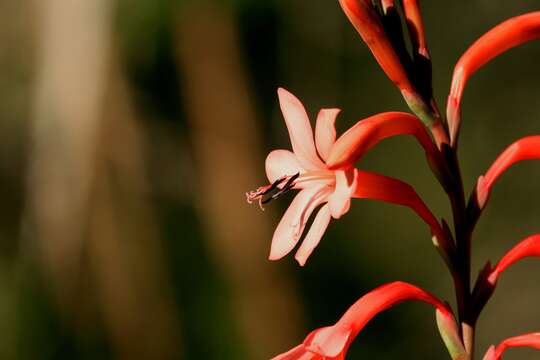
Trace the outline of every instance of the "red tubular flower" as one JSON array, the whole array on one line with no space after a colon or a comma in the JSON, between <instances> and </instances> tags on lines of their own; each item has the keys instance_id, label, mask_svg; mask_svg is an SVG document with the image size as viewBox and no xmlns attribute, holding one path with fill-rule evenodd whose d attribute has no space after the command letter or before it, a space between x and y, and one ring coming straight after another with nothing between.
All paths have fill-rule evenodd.
<instances>
[{"instance_id":1,"label":"red tubular flower","mask_svg":"<svg viewBox=\"0 0 540 360\"><path fill-rule=\"evenodd\" d=\"M348 152L347 142L364 149L359 156L385 137L410 133L409 126L399 127L400 121L392 122L389 117L385 117L384 125L392 130L387 131L383 125L371 126L368 132L355 131L348 134L345 141L336 138L334 123L339 109L324 109L319 113L314 136L306 111L300 101L290 93L283 89L278 89L281 106L290 136L293 152L286 150L273 150L266 159L266 172L270 184L259 188L247 194L248 202L258 201L261 206L271 200L292 189L300 190L283 216L274 233L269 259L276 260L284 257L297 245L312 213L320 207L311 226L295 256L300 265L304 265L310 255L321 239L331 219L337 219L349 211L351 198L357 197L377 199L410 207L428 223L437 241L438 248L447 256L451 250L440 226L429 210L410 186L397 180L370 173L358 171L354 166L357 156L349 156L340 163L340 168L331 168L329 161L333 155L337 160L345 158L339 151ZM416 124L423 132L425 147L429 148L434 146L421 124L416 120ZM357 136L368 144L363 148L363 143L356 141ZM408 115L408 122L415 117ZM378 123L376 120L368 123Z\"/></svg>"},{"instance_id":2,"label":"red tubular flower","mask_svg":"<svg viewBox=\"0 0 540 360\"><path fill-rule=\"evenodd\" d=\"M535 348L540 350L540 331L535 333L530 333L506 339L500 343L497 347L491 346L485 355L483 360L498 360L502 359L502 355L508 348L515 347L528 347Z\"/></svg>"},{"instance_id":3,"label":"red tubular flower","mask_svg":"<svg viewBox=\"0 0 540 360\"><path fill-rule=\"evenodd\" d=\"M484 269L480 273L479 278L474 288L473 292L474 306L476 315L478 315L490 298L495 290L499 277L509 266L522 259L528 257L540 257L540 234L536 234L525 239L520 242L504 255L500 261L493 267L488 263Z\"/></svg>"},{"instance_id":4,"label":"red tubular flower","mask_svg":"<svg viewBox=\"0 0 540 360\"><path fill-rule=\"evenodd\" d=\"M416 92L399 57L389 39L382 24L377 10L371 0L339 0L341 7L366 44L367 44L380 66L390 79L402 91L406 91L412 94ZM393 6L393 2L386 1L385 6Z\"/></svg>"},{"instance_id":5,"label":"red tubular flower","mask_svg":"<svg viewBox=\"0 0 540 360\"><path fill-rule=\"evenodd\" d=\"M447 106L447 115L450 129L451 141L454 146L457 141L460 124L460 106L463 92L469 78L481 67L494 58L512 48L532 40L540 38L540 11L538 11L512 18L500 24L489 31L476 41L461 57L455 67L449 96Z\"/></svg>"},{"instance_id":6,"label":"red tubular flower","mask_svg":"<svg viewBox=\"0 0 540 360\"><path fill-rule=\"evenodd\" d=\"M496 283L500 274L506 270L509 266L518 261L524 258L529 257L540 257L540 234L536 234L527 238L519 243L504 255L502 259L498 263L491 272L488 278L489 283L494 286Z\"/></svg>"},{"instance_id":7,"label":"red tubular flower","mask_svg":"<svg viewBox=\"0 0 540 360\"><path fill-rule=\"evenodd\" d=\"M521 161L535 159L540 159L540 136L531 136L520 139L504 150L491 166L484 176L481 176L478 180L476 188L476 201L480 209L484 208L487 202L493 185L500 175L513 165Z\"/></svg>"},{"instance_id":8,"label":"red tubular flower","mask_svg":"<svg viewBox=\"0 0 540 360\"><path fill-rule=\"evenodd\" d=\"M404 301L413 300L421 301L430 304L436 308L440 326L442 325L444 331L456 331L454 316L448 306L429 293L419 288L404 282L394 282L382 286L365 295L352 305L335 325L316 329L308 335L302 344L283 354L276 356L274 360L343 359L352 341L370 320L379 313L392 307Z\"/></svg>"}]
</instances>

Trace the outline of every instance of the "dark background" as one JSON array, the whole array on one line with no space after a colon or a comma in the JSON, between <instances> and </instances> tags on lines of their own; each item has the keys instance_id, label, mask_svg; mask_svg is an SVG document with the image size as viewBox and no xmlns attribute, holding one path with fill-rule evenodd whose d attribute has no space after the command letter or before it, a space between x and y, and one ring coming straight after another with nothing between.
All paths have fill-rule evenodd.
<instances>
[{"instance_id":1,"label":"dark background","mask_svg":"<svg viewBox=\"0 0 540 360\"><path fill-rule=\"evenodd\" d=\"M386 282L403 279L454 303L451 280L432 245L425 225L408 209L369 201L358 201L341 221L334 221L305 268L298 267L291 255L276 263L267 260L273 228L292 197L282 199L262 211L245 203L244 192L266 183L263 159L271 149L289 147L285 125L278 108L276 87L285 86L302 100L312 117L322 107L342 107L337 126L341 132L360 119L381 111L407 111L403 101L343 15L337 1L81 0L14 1L0 0L0 359L264 359L297 345L311 329L332 324L359 296ZM519 137L540 132L540 46L535 41L500 57L473 77L465 92L460 154L465 183L469 190L501 150ZM539 1L454 0L421 2L434 68L435 95L444 108L453 66L466 47L487 30L507 18L540 8ZM513 243L539 230L540 165L530 162L516 166L501 178L474 237L474 272L488 259L496 261ZM433 309L423 304L407 303L378 316L363 331L349 352L351 359L448 358L435 326ZM540 330L540 262L526 259L506 272L477 326L478 357L490 345L510 336ZM395 138L374 149L358 166L409 181L438 216L449 216L448 202L427 167L418 145L409 138ZM509 352L505 359L536 359L539 353L520 348Z\"/></svg>"}]
</instances>

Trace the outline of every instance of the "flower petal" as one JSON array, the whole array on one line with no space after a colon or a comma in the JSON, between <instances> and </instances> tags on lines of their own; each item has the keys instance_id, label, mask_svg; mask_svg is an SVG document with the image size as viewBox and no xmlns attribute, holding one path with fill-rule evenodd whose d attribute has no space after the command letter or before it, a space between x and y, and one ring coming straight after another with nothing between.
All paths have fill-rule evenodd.
<instances>
[{"instance_id":1,"label":"flower petal","mask_svg":"<svg viewBox=\"0 0 540 360\"><path fill-rule=\"evenodd\" d=\"M452 144L456 143L460 125L460 105L463 92L468 80L477 70L496 57L512 48L532 40L540 38L540 11L536 11L509 19L493 28L477 40L462 56L456 65L454 70L451 88L447 106L447 114Z\"/></svg>"},{"instance_id":2,"label":"flower petal","mask_svg":"<svg viewBox=\"0 0 540 360\"><path fill-rule=\"evenodd\" d=\"M315 133L315 141L318 152L320 156L323 160L326 160L334 143L336 139L336 135L335 122L337 116L341 110L339 109L322 109L319 113L317 117Z\"/></svg>"},{"instance_id":3,"label":"flower petal","mask_svg":"<svg viewBox=\"0 0 540 360\"><path fill-rule=\"evenodd\" d=\"M325 168L324 164L318 156L316 152L313 137L313 133L308 116L302 103L292 94L283 88L278 88L278 94L281 108L288 130L293 150L301 166L307 170L316 170Z\"/></svg>"},{"instance_id":4,"label":"flower petal","mask_svg":"<svg viewBox=\"0 0 540 360\"><path fill-rule=\"evenodd\" d=\"M401 112L384 112L359 121L337 139L326 162L330 169L344 169L349 168L367 152L381 141L387 138L400 135L414 135L425 151L430 163L432 163L437 156L437 150L426 129L422 122L416 117L410 114Z\"/></svg>"},{"instance_id":5,"label":"flower petal","mask_svg":"<svg viewBox=\"0 0 540 360\"><path fill-rule=\"evenodd\" d=\"M301 344L292 349L285 353L278 355L270 360L316 360L321 359L320 355L314 354L306 350L302 343Z\"/></svg>"},{"instance_id":6,"label":"flower petal","mask_svg":"<svg viewBox=\"0 0 540 360\"><path fill-rule=\"evenodd\" d=\"M265 165L266 169L266 173L269 181L271 183L286 176L291 176L304 171L302 167L301 167L295 154L290 151L286 150L274 150L267 156Z\"/></svg>"},{"instance_id":7,"label":"flower petal","mask_svg":"<svg viewBox=\"0 0 540 360\"><path fill-rule=\"evenodd\" d=\"M309 350L317 354L319 354L327 358L334 358L345 352L351 339L352 331L352 327L345 327L336 325L322 328L315 330L310 334L309 334L304 342L304 346Z\"/></svg>"},{"instance_id":8,"label":"flower petal","mask_svg":"<svg viewBox=\"0 0 540 360\"><path fill-rule=\"evenodd\" d=\"M278 225L274 233L272 241L269 260L277 260L285 256L295 247L299 240L305 227L306 222L313 211L323 200L327 193L325 190L326 185L319 185L306 188L300 191L295 197L286 211Z\"/></svg>"},{"instance_id":9,"label":"flower petal","mask_svg":"<svg viewBox=\"0 0 540 360\"><path fill-rule=\"evenodd\" d=\"M357 181L358 169L352 169L348 171L343 171L341 170L335 171L336 183L334 192L329 196L328 201L330 212L333 218L338 219L344 214L348 212L352 195L355 191L357 186Z\"/></svg>"},{"instance_id":10,"label":"flower petal","mask_svg":"<svg viewBox=\"0 0 540 360\"><path fill-rule=\"evenodd\" d=\"M304 266L308 258L319 243L323 235L326 230L331 219L330 211L328 205L324 205L318 212L311 227L308 232L300 247L296 253L295 258L301 266Z\"/></svg>"}]
</instances>

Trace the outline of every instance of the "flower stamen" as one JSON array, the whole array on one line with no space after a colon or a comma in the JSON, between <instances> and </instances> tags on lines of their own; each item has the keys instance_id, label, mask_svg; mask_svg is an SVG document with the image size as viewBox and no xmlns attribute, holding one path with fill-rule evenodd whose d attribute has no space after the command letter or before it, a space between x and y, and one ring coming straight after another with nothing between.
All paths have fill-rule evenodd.
<instances>
[{"instance_id":1,"label":"flower stamen","mask_svg":"<svg viewBox=\"0 0 540 360\"><path fill-rule=\"evenodd\" d=\"M275 181L269 185L260 187L254 191L246 192L246 198L247 202L251 204L254 201L258 201L260 208L264 211L264 205L275 199L276 199L285 193L294 188L295 182L299 177L301 173L297 173L296 175L283 177ZM283 187L279 187L284 183ZM272 195L271 193L275 191ZM270 195L267 197L265 196Z\"/></svg>"}]
</instances>

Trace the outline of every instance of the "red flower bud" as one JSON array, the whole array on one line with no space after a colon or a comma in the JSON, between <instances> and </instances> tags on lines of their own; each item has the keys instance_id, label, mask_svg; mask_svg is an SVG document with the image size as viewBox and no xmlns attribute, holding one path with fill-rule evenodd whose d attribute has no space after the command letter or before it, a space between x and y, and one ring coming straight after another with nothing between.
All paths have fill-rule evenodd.
<instances>
[{"instance_id":1,"label":"red flower bud","mask_svg":"<svg viewBox=\"0 0 540 360\"><path fill-rule=\"evenodd\" d=\"M451 139L453 146L457 141L460 124L460 108L463 91L469 78L480 68L499 55L514 47L535 39L540 38L540 11L537 11L512 18L500 24L489 31L477 40L461 57L455 67L447 107L447 114L450 130Z\"/></svg>"},{"instance_id":2,"label":"red flower bud","mask_svg":"<svg viewBox=\"0 0 540 360\"><path fill-rule=\"evenodd\" d=\"M500 343L497 347L491 346L488 351L484 356L483 360L499 360L502 358L502 354L509 348L514 347L528 347L535 348L540 350L540 332L535 333L530 333L506 339Z\"/></svg>"},{"instance_id":3,"label":"red flower bud","mask_svg":"<svg viewBox=\"0 0 540 360\"><path fill-rule=\"evenodd\" d=\"M509 266L518 261L524 258L529 257L540 257L540 234L536 234L527 238L519 243L504 255L503 257L494 268L488 278L488 281L494 286L496 283L500 274L506 270Z\"/></svg>"},{"instance_id":4,"label":"red flower bud","mask_svg":"<svg viewBox=\"0 0 540 360\"><path fill-rule=\"evenodd\" d=\"M481 176L478 180L476 188L476 200L480 209L484 208L487 202L493 185L500 175L510 167L516 163L521 161L535 159L540 159L540 136L531 136L520 139L508 147L494 162L484 176Z\"/></svg>"},{"instance_id":5,"label":"red flower bud","mask_svg":"<svg viewBox=\"0 0 540 360\"><path fill-rule=\"evenodd\" d=\"M389 39L381 22L379 12L374 6L371 0L339 0L341 6L347 16L364 41L368 46L382 69L401 91L407 91L411 93L415 93L414 87L411 83L399 57ZM390 6L391 2L387 2L386 6Z\"/></svg>"}]
</instances>

